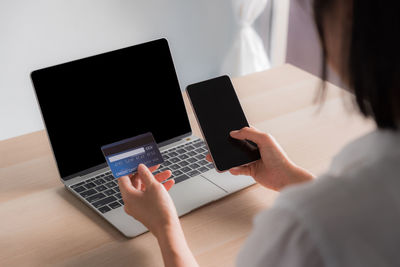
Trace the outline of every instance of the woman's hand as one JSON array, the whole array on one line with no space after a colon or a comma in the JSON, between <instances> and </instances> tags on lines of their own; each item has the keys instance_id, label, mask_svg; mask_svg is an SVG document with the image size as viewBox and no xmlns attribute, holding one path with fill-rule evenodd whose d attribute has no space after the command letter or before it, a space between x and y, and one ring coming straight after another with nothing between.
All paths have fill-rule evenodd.
<instances>
[{"instance_id":1,"label":"woman's hand","mask_svg":"<svg viewBox=\"0 0 400 267\"><path fill-rule=\"evenodd\" d=\"M279 191L287 185L307 181L313 179L313 175L305 170L295 165L288 157L281 147L271 135L262 132L252 127L245 127L239 130L233 131L230 134L232 138L243 140L247 139L256 143L260 151L261 159L247 165L236 167L229 170L232 175L246 175L251 176L260 184L268 188ZM210 155L207 155L206 160L211 161L212 160Z\"/></svg>"},{"instance_id":2,"label":"woman's hand","mask_svg":"<svg viewBox=\"0 0 400 267\"><path fill-rule=\"evenodd\" d=\"M120 190L123 198L125 212L130 215L142 223L157 237L164 229L169 227L173 224L179 224L179 222L176 209L167 191L174 185L174 180L169 180L162 184L160 183L171 176L171 171L169 170L164 171L153 176L152 172L156 170L159 166L159 165L152 167L149 170L144 164L139 164L136 175L124 176L118 179Z\"/></svg>"},{"instance_id":3,"label":"woman's hand","mask_svg":"<svg viewBox=\"0 0 400 267\"><path fill-rule=\"evenodd\" d=\"M171 176L171 171L167 170L153 176L152 172L157 169L159 165L149 168L140 163L136 175L124 176L118 179L120 190L125 204L124 208L127 213L145 225L157 238L163 258L166 267L199 267L193 255L188 246L177 215L176 209L167 191L174 185L174 180L168 180L162 184L160 183Z\"/></svg>"}]
</instances>

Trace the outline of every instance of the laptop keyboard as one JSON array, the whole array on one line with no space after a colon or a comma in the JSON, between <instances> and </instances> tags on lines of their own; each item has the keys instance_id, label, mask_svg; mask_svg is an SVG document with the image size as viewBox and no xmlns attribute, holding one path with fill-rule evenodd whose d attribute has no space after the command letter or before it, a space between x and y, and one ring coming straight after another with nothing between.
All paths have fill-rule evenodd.
<instances>
[{"instance_id":1,"label":"laptop keyboard","mask_svg":"<svg viewBox=\"0 0 400 267\"><path fill-rule=\"evenodd\" d=\"M161 153L164 159L164 161L158 169L152 174L156 174L168 169L172 171L172 176L168 179L175 179L176 184L214 168L213 164L205 160L205 157L208 151L203 141L198 139L191 142L172 148ZM71 188L80 195L95 208L101 212L105 213L113 209L120 207L124 204L122 198L118 185L117 180L112 176L111 171L107 172L88 179L82 182L72 185Z\"/></svg>"}]
</instances>

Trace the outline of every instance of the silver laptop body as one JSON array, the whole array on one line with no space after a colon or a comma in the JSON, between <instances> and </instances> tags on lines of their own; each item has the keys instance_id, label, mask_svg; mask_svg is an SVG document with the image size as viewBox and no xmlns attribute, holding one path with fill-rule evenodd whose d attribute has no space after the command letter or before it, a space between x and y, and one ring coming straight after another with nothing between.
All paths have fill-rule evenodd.
<instances>
[{"instance_id":1,"label":"silver laptop body","mask_svg":"<svg viewBox=\"0 0 400 267\"><path fill-rule=\"evenodd\" d=\"M216 172L214 168L197 175L196 175L174 185L169 192L174 202L179 216L181 216L197 208L249 186L255 183L251 177L245 176L232 176L229 172L221 173ZM125 213L123 206L111 210L103 214L99 210L95 208L84 198L71 188L71 185L77 184L92 178L100 174L109 172L109 167L105 168L81 177L74 178L64 183L66 188L90 207L94 209L98 214L104 218L127 237L134 237L148 231L141 223ZM190 145L193 141L200 140L198 137L192 135L181 140L159 148L163 154L170 149L186 144Z\"/></svg>"},{"instance_id":2,"label":"silver laptop body","mask_svg":"<svg viewBox=\"0 0 400 267\"><path fill-rule=\"evenodd\" d=\"M150 131L154 135L164 159L159 170L171 169L176 183L169 192L180 216L209 203L255 183L253 178L216 172L212 164L204 160L208 150L203 141L192 133L167 42L164 38L146 43L34 71L31 76L36 95L62 182L69 191L94 210L127 237L134 237L147 231L143 225L125 213L121 196L116 180L112 175L101 153L100 146ZM165 106L161 101L168 100Z\"/></svg>"}]
</instances>

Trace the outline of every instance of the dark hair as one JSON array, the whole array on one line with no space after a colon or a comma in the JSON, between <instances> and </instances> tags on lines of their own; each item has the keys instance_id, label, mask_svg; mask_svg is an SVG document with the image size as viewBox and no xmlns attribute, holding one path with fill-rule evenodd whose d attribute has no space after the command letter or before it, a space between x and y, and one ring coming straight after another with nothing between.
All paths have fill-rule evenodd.
<instances>
[{"instance_id":1,"label":"dark hair","mask_svg":"<svg viewBox=\"0 0 400 267\"><path fill-rule=\"evenodd\" d=\"M340 38L348 38L348 45L342 45L343 55L348 55L343 61L340 75L345 76L351 91L355 94L355 100L360 111L364 116L373 118L379 128L398 129L400 120L400 40L398 36L400 28L400 1L352 0L313 0L314 17L322 48L322 78L325 82L327 75L327 52L325 30L323 22L328 12L333 12L335 4L350 5L351 17L351 25L345 29L345 35Z\"/></svg>"}]
</instances>

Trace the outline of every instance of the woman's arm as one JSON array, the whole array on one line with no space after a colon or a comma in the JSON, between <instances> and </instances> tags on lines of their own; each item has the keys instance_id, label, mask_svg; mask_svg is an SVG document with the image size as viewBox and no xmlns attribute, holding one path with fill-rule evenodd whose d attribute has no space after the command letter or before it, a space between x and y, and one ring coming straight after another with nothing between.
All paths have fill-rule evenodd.
<instances>
[{"instance_id":1,"label":"woman's arm","mask_svg":"<svg viewBox=\"0 0 400 267\"><path fill-rule=\"evenodd\" d=\"M191 251L188 246L182 229L179 222L168 227L165 227L163 231L159 234L158 234L157 238L162 254L165 266L170 267L174 266L181 267L193 267L198 265Z\"/></svg>"},{"instance_id":2,"label":"woman's arm","mask_svg":"<svg viewBox=\"0 0 400 267\"><path fill-rule=\"evenodd\" d=\"M138 168L138 172L134 175L122 177L118 179L121 193L125 204L124 208L127 213L145 225L157 238L162 254L165 266L198 266L196 261L186 242L175 207L167 191L173 186L175 180L169 180L161 184L161 182L167 179L171 176L171 171L167 170L153 176L152 172L156 170L160 165L148 169L145 165L141 164ZM282 149L272 136L261 132L253 128L246 127L238 131L231 132L231 137L239 139L247 139L256 143L260 149L261 159L251 164L231 169L230 172L235 175L251 175L257 182L266 187L279 191L287 185L303 182L313 179L313 175L307 171L297 166L291 162ZM207 159L210 160L209 154Z\"/></svg>"},{"instance_id":3,"label":"woman's arm","mask_svg":"<svg viewBox=\"0 0 400 267\"><path fill-rule=\"evenodd\" d=\"M132 176L125 176L118 179L120 190L125 204L124 208L127 213L144 224L157 238L162 254L165 266L198 266L196 261L186 242L175 207L167 191L173 186L174 180L169 180L162 184L160 183L171 176L171 171L168 170L153 176L152 171L155 171L160 165L148 169L145 165L140 164L137 173Z\"/></svg>"}]
</instances>

